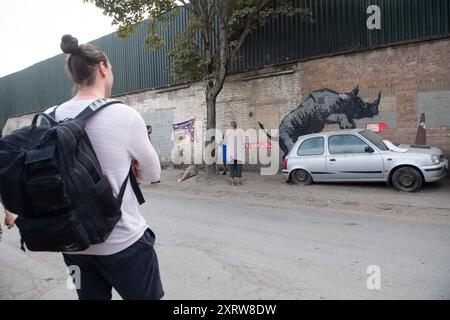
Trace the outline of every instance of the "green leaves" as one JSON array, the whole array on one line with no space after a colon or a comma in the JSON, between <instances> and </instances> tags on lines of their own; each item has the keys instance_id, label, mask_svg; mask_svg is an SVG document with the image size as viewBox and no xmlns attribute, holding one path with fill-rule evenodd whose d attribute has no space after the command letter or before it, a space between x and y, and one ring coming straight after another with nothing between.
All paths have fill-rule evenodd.
<instances>
[{"instance_id":1,"label":"green leaves","mask_svg":"<svg viewBox=\"0 0 450 320\"><path fill-rule=\"evenodd\" d=\"M309 22L313 22L312 15L312 11L309 9L293 6L290 0L278 0L275 6L271 5L272 1L256 0L250 1L236 0L234 3L234 9L228 23L230 38L230 43L234 48L240 44L237 40L245 30L247 28L250 34L260 27L264 27L266 25L270 18L277 18L280 16L289 16L300 15L303 20ZM251 20L250 24L247 23Z\"/></svg>"},{"instance_id":2,"label":"green leaves","mask_svg":"<svg viewBox=\"0 0 450 320\"><path fill-rule=\"evenodd\" d=\"M148 19L147 37L145 43L146 49L157 50L166 45L161 33L168 28L180 12L180 7L188 11L190 19L187 29L172 40L173 48L168 55L172 60L170 71L173 78L178 81L196 81L207 78L216 80L219 92L227 74L229 63L233 59L248 37L252 33L258 28L266 25L269 19L284 15L288 16L299 15L306 21L313 22L311 10L294 6L290 0L225 0L83 0L92 3L103 10L104 14L113 18L113 24L118 26L118 36L122 38L132 36L139 24Z\"/></svg>"},{"instance_id":3,"label":"green leaves","mask_svg":"<svg viewBox=\"0 0 450 320\"><path fill-rule=\"evenodd\" d=\"M201 80L205 73L207 62L200 55L200 50L198 30L198 25L197 21L193 19L189 24L187 30L182 35L177 38L173 39L174 43L174 49L169 52L168 56L172 59L173 63L170 69L171 77L178 82L195 82Z\"/></svg>"}]
</instances>

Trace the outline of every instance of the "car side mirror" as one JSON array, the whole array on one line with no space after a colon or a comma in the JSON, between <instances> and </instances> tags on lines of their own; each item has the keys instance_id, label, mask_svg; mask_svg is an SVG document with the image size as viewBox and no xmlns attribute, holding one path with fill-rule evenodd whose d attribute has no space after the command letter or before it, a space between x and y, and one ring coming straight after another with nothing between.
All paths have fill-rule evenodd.
<instances>
[{"instance_id":1,"label":"car side mirror","mask_svg":"<svg viewBox=\"0 0 450 320\"><path fill-rule=\"evenodd\" d=\"M369 146L366 146L365 149L365 153L374 153L375 152L373 148Z\"/></svg>"}]
</instances>

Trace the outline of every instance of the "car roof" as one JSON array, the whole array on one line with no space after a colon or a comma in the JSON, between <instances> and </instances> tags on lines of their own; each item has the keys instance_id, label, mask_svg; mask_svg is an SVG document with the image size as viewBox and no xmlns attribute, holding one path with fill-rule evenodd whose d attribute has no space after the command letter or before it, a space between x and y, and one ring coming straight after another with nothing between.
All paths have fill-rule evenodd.
<instances>
[{"instance_id":1,"label":"car roof","mask_svg":"<svg viewBox=\"0 0 450 320\"><path fill-rule=\"evenodd\" d=\"M327 137L332 135L350 133L357 133L367 130L365 129L359 128L357 129L344 129L337 131L329 131L311 134L305 135L299 137L299 140L304 140L308 138L319 137Z\"/></svg>"}]
</instances>

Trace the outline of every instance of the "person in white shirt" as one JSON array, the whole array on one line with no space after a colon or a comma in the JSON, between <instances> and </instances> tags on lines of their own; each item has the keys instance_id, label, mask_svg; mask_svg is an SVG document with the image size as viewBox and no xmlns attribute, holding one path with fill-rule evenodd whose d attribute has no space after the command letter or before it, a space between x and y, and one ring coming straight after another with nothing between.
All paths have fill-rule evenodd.
<instances>
[{"instance_id":1,"label":"person in white shirt","mask_svg":"<svg viewBox=\"0 0 450 320\"><path fill-rule=\"evenodd\" d=\"M230 168L230 175L232 179L232 186L239 186L243 183L241 182L243 165L245 161L245 143L244 136L242 130L238 130L236 121L231 121L230 124L231 129L227 129L225 137L225 143L227 147L227 162Z\"/></svg>"},{"instance_id":2,"label":"person in white shirt","mask_svg":"<svg viewBox=\"0 0 450 320\"><path fill-rule=\"evenodd\" d=\"M122 216L109 237L103 243L91 245L87 250L63 255L67 266L77 265L80 269L81 287L77 291L79 299L112 299L112 287L125 299L161 299L164 294L161 282L157 257L154 247L155 236L138 210L138 203L129 182L121 206ZM114 104L95 115L86 122L86 130L104 174L108 178L115 196L119 195L120 186L128 174L131 164L139 184L149 184L160 180L161 168L158 156L149 139L145 122L138 112L123 104ZM67 68L78 90L75 97L56 108L55 117L57 121L75 117L95 100L110 97L114 78L111 65L105 53L95 46L88 44L78 45L78 39L66 34L62 39L61 49L67 56ZM49 109L47 113L54 111Z\"/></svg>"}]
</instances>

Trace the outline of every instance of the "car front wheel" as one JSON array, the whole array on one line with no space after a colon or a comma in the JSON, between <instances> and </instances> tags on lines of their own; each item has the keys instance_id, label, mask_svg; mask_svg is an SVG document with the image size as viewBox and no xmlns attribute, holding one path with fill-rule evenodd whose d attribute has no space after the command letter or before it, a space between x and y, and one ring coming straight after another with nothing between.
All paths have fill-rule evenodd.
<instances>
[{"instance_id":1,"label":"car front wheel","mask_svg":"<svg viewBox=\"0 0 450 320\"><path fill-rule=\"evenodd\" d=\"M404 167L397 169L394 173L392 177L392 184L397 190L407 192L415 192L419 191L422 187L423 179L421 175L416 168L409 167Z\"/></svg>"},{"instance_id":2,"label":"car front wheel","mask_svg":"<svg viewBox=\"0 0 450 320\"><path fill-rule=\"evenodd\" d=\"M291 179L293 182L294 183L298 185L308 185L312 184L313 181L311 176L306 170L300 169L298 169L291 173Z\"/></svg>"}]
</instances>

